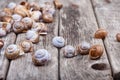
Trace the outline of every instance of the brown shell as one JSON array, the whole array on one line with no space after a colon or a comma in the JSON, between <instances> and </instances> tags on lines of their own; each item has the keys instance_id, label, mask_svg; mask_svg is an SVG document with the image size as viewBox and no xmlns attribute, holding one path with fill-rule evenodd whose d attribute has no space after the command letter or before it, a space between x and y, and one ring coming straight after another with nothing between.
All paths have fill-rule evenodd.
<instances>
[{"instance_id":1,"label":"brown shell","mask_svg":"<svg viewBox=\"0 0 120 80\"><path fill-rule=\"evenodd\" d=\"M30 4L28 2L24 1L20 2L20 6L21 5L26 7L26 9L30 9L30 5L29 7Z\"/></svg>"},{"instance_id":2,"label":"brown shell","mask_svg":"<svg viewBox=\"0 0 120 80\"><path fill-rule=\"evenodd\" d=\"M103 47L100 45L94 45L90 48L89 55L91 59L97 59L101 57L104 51Z\"/></svg>"},{"instance_id":3,"label":"brown shell","mask_svg":"<svg viewBox=\"0 0 120 80\"><path fill-rule=\"evenodd\" d=\"M81 46L77 46L77 53L80 53L82 55L87 55L88 54L90 49L82 49Z\"/></svg>"},{"instance_id":4,"label":"brown shell","mask_svg":"<svg viewBox=\"0 0 120 80\"><path fill-rule=\"evenodd\" d=\"M64 6L58 1L60 0L54 0L54 4L57 9L60 9Z\"/></svg>"},{"instance_id":5,"label":"brown shell","mask_svg":"<svg viewBox=\"0 0 120 80\"><path fill-rule=\"evenodd\" d=\"M120 42L120 33L117 33L116 36L117 41Z\"/></svg>"},{"instance_id":6,"label":"brown shell","mask_svg":"<svg viewBox=\"0 0 120 80\"><path fill-rule=\"evenodd\" d=\"M104 29L100 29L96 31L94 37L100 39L104 39L107 35L107 31Z\"/></svg>"},{"instance_id":7,"label":"brown shell","mask_svg":"<svg viewBox=\"0 0 120 80\"><path fill-rule=\"evenodd\" d=\"M4 45L4 43L2 39L0 39L0 50Z\"/></svg>"},{"instance_id":8,"label":"brown shell","mask_svg":"<svg viewBox=\"0 0 120 80\"><path fill-rule=\"evenodd\" d=\"M49 23L53 22L53 16L49 13L44 13L42 17L44 22Z\"/></svg>"}]
</instances>

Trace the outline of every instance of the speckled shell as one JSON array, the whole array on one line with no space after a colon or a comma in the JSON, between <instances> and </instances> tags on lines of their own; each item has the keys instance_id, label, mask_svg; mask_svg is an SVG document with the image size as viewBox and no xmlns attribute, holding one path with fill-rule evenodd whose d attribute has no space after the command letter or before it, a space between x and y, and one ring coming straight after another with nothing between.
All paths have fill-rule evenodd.
<instances>
[{"instance_id":1,"label":"speckled shell","mask_svg":"<svg viewBox=\"0 0 120 80\"><path fill-rule=\"evenodd\" d=\"M108 32L104 29L100 29L96 31L94 37L98 39L104 39L107 35Z\"/></svg>"},{"instance_id":2,"label":"speckled shell","mask_svg":"<svg viewBox=\"0 0 120 80\"><path fill-rule=\"evenodd\" d=\"M24 52L32 52L33 50L33 46L32 42L28 40L25 40L21 42L20 45Z\"/></svg>"},{"instance_id":3,"label":"speckled shell","mask_svg":"<svg viewBox=\"0 0 120 80\"><path fill-rule=\"evenodd\" d=\"M12 2L10 2L7 6L7 8L12 9L14 9L16 7L16 3Z\"/></svg>"},{"instance_id":4,"label":"speckled shell","mask_svg":"<svg viewBox=\"0 0 120 80\"><path fill-rule=\"evenodd\" d=\"M36 31L41 35L43 36L47 34L48 29L46 25L45 24L41 22L42 23L35 23L32 28L32 30Z\"/></svg>"},{"instance_id":5,"label":"speckled shell","mask_svg":"<svg viewBox=\"0 0 120 80\"><path fill-rule=\"evenodd\" d=\"M7 22L0 22L0 28L3 28L6 32L10 32L11 30L11 24Z\"/></svg>"},{"instance_id":6,"label":"speckled shell","mask_svg":"<svg viewBox=\"0 0 120 80\"><path fill-rule=\"evenodd\" d=\"M54 46L59 48L64 47L65 43L65 41L63 37L57 36L59 37L55 37L52 39L52 43Z\"/></svg>"},{"instance_id":7,"label":"speckled shell","mask_svg":"<svg viewBox=\"0 0 120 80\"><path fill-rule=\"evenodd\" d=\"M37 66L42 66L48 64L48 63L51 59L51 56L49 52L48 54L48 51L44 49L40 49L36 51L32 57L32 59L33 63Z\"/></svg>"},{"instance_id":8,"label":"speckled shell","mask_svg":"<svg viewBox=\"0 0 120 80\"><path fill-rule=\"evenodd\" d=\"M38 43L39 41L39 36L38 32L32 30L28 30L26 34L26 39L31 41L33 43Z\"/></svg>"},{"instance_id":9,"label":"speckled shell","mask_svg":"<svg viewBox=\"0 0 120 80\"><path fill-rule=\"evenodd\" d=\"M0 50L4 45L4 43L2 39L0 39Z\"/></svg>"},{"instance_id":10,"label":"speckled shell","mask_svg":"<svg viewBox=\"0 0 120 80\"><path fill-rule=\"evenodd\" d=\"M91 46L89 45L91 44L85 41L84 41L79 45L77 47L77 53L79 53L83 55L84 55L88 54Z\"/></svg>"},{"instance_id":11,"label":"speckled shell","mask_svg":"<svg viewBox=\"0 0 120 80\"><path fill-rule=\"evenodd\" d=\"M97 59L101 57L104 51L103 47L100 45L94 45L90 48L89 55L90 59Z\"/></svg>"},{"instance_id":12,"label":"speckled shell","mask_svg":"<svg viewBox=\"0 0 120 80\"><path fill-rule=\"evenodd\" d=\"M73 46L69 45L68 45L64 47L63 51L64 57L69 58L71 58L75 56L76 55L75 52L75 48Z\"/></svg>"},{"instance_id":13,"label":"speckled shell","mask_svg":"<svg viewBox=\"0 0 120 80\"><path fill-rule=\"evenodd\" d=\"M39 11L34 11L32 12L31 13L31 18L36 21L40 21L40 18L42 18L42 13Z\"/></svg>"},{"instance_id":14,"label":"speckled shell","mask_svg":"<svg viewBox=\"0 0 120 80\"><path fill-rule=\"evenodd\" d=\"M15 45L16 44L12 44L8 46L5 51L5 54L8 59L15 59L19 56L20 52L19 46Z\"/></svg>"}]
</instances>

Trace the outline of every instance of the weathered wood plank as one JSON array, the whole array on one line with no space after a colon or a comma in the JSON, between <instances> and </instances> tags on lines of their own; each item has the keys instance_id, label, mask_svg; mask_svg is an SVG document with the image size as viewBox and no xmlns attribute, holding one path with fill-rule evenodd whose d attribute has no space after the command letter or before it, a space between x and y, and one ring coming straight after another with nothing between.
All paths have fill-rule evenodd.
<instances>
[{"instance_id":1,"label":"weathered wood plank","mask_svg":"<svg viewBox=\"0 0 120 80\"><path fill-rule=\"evenodd\" d=\"M64 5L64 7L60 12L60 36L63 36L65 38L66 44L73 45L75 48L76 46L76 45L80 44L84 39L89 42L93 45L94 44L100 44L104 46L102 40L98 40L93 38L93 36L95 32L98 28L93 11L90 1L91 0L61 0ZM104 53L103 55L100 59L96 60L89 60L91 59L87 55L81 56L83 55L79 55L73 58L64 58L63 55L63 50L60 50L60 76L61 80L112 80L110 65L107 58L106 52L104 49ZM98 67L101 66L103 67ZM93 65L93 69L92 67ZM100 65L97 65L98 64Z\"/></svg>"},{"instance_id":2,"label":"weathered wood plank","mask_svg":"<svg viewBox=\"0 0 120 80\"><path fill-rule=\"evenodd\" d=\"M107 37L104 41L108 54L111 64L113 72L113 75L116 80L120 80L120 57L119 59L120 55L119 53L120 51L120 43L116 41L116 34L120 32L120 26L119 28L120 22L120 14L119 16L120 10L120 1L118 0L112 0L111 3L108 3L104 0L92 0L94 5L96 16L98 20L98 23L100 28L104 28L107 29L108 33L109 33Z\"/></svg>"},{"instance_id":3,"label":"weathered wood plank","mask_svg":"<svg viewBox=\"0 0 120 80\"><path fill-rule=\"evenodd\" d=\"M32 64L31 54L29 53L28 53L21 57L17 59L12 61L10 67L9 72L7 78L7 80L57 80L58 78L58 50L51 45L51 42L53 37L58 35L58 12L56 12L55 17L55 19L53 23L47 24L48 26L49 32L48 30L48 35L45 37L40 36L40 41L39 43L34 45L34 47L35 51L39 49L45 48L46 49L50 52L52 57L51 61L48 65L42 66L34 66L33 62ZM17 42L17 44L21 41L25 39L25 34L19 34L17 38L16 44ZM12 76L13 75L15 76Z\"/></svg>"}]
</instances>

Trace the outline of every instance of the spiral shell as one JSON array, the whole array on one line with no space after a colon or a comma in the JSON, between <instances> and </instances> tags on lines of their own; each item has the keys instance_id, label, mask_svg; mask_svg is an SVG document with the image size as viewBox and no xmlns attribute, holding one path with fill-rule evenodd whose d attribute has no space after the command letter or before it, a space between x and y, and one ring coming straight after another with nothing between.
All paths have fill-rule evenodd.
<instances>
[{"instance_id":1,"label":"spiral shell","mask_svg":"<svg viewBox=\"0 0 120 80\"><path fill-rule=\"evenodd\" d=\"M11 30L11 24L7 22L0 22L0 28L3 28L6 32L10 32Z\"/></svg>"},{"instance_id":2,"label":"spiral shell","mask_svg":"<svg viewBox=\"0 0 120 80\"><path fill-rule=\"evenodd\" d=\"M48 29L46 25L45 24L41 22L42 23L35 23L32 28L32 30L36 31L41 35L43 36L47 34Z\"/></svg>"},{"instance_id":3,"label":"spiral shell","mask_svg":"<svg viewBox=\"0 0 120 80\"><path fill-rule=\"evenodd\" d=\"M100 29L96 31L94 37L100 39L104 39L107 35L107 31L104 29Z\"/></svg>"},{"instance_id":4,"label":"spiral shell","mask_svg":"<svg viewBox=\"0 0 120 80\"><path fill-rule=\"evenodd\" d=\"M12 44L8 46L5 51L5 54L8 59L14 59L18 57L20 53L20 50L18 46L14 44Z\"/></svg>"},{"instance_id":5,"label":"spiral shell","mask_svg":"<svg viewBox=\"0 0 120 80\"><path fill-rule=\"evenodd\" d=\"M59 48L64 47L65 43L65 41L63 37L55 37L52 39L52 43L54 46Z\"/></svg>"},{"instance_id":6,"label":"spiral shell","mask_svg":"<svg viewBox=\"0 0 120 80\"><path fill-rule=\"evenodd\" d=\"M75 48L73 46L69 45L68 45L64 47L63 51L64 57L69 58L74 57L76 55L75 52Z\"/></svg>"},{"instance_id":7,"label":"spiral shell","mask_svg":"<svg viewBox=\"0 0 120 80\"><path fill-rule=\"evenodd\" d=\"M18 14L14 14L12 15L13 21L17 22L15 21L20 21L22 18L22 16Z\"/></svg>"},{"instance_id":8,"label":"spiral shell","mask_svg":"<svg viewBox=\"0 0 120 80\"><path fill-rule=\"evenodd\" d=\"M14 9L16 7L16 3L12 2L10 2L7 6L7 8L12 9Z\"/></svg>"},{"instance_id":9,"label":"spiral shell","mask_svg":"<svg viewBox=\"0 0 120 80\"><path fill-rule=\"evenodd\" d=\"M6 36L7 32L4 28L0 28L0 37Z\"/></svg>"},{"instance_id":10,"label":"spiral shell","mask_svg":"<svg viewBox=\"0 0 120 80\"><path fill-rule=\"evenodd\" d=\"M23 1L19 3L21 4L19 5L21 5L26 7L26 9L30 9L29 3L25 1Z\"/></svg>"},{"instance_id":11,"label":"spiral shell","mask_svg":"<svg viewBox=\"0 0 120 80\"><path fill-rule=\"evenodd\" d=\"M51 56L49 52L48 54L48 51L44 49L39 49L39 51L38 49L32 57L32 60L35 65L38 66L42 66L48 64L48 63L51 59Z\"/></svg>"},{"instance_id":12,"label":"spiral shell","mask_svg":"<svg viewBox=\"0 0 120 80\"><path fill-rule=\"evenodd\" d=\"M49 13L44 13L42 17L44 22L49 23L53 22L53 15Z\"/></svg>"},{"instance_id":13,"label":"spiral shell","mask_svg":"<svg viewBox=\"0 0 120 80\"><path fill-rule=\"evenodd\" d=\"M33 46L32 42L28 40L25 40L21 42L20 45L24 52L32 52L33 50Z\"/></svg>"},{"instance_id":14,"label":"spiral shell","mask_svg":"<svg viewBox=\"0 0 120 80\"><path fill-rule=\"evenodd\" d=\"M103 53L104 50L102 46L100 45L94 45L90 48L89 55L91 59L97 59L101 57Z\"/></svg>"},{"instance_id":15,"label":"spiral shell","mask_svg":"<svg viewBox=\"0 0 120 80\"><path fill-rule=\"evenodd\" d=\"M29 4L29 8L33 10L31 11L39 11L40 10L40 6L34 2L32 2Z\"/></svg>"},{"instance_id":16,"label":"spiral shell","mask_svg":"<svg viewBox=\"0 0 120 80\"><path fill-rule=\"evenodd\" d=\"M26 30L31 29L31 28L33 24L33 20L31 18L27 17L26 17L22 19L22 22L27 25L26 26L25 28Z\"/></svg>"},{"instance_id":17,"label":"spiral shell","mask_svg":"<svg viewBox=\"0 0 120 80\"><path fill-rule=\"evenodd\" d=\"M117 33L116 36L117 41L120 42L120 33Z\"/></svg>"},{"instance_id":18,"label":"spiral shell","mask_svg":"<svg viewBox=\"0 0 120 80\"><path fill-rule=\"evenodd\" d=\"M20 21L16 21L18 22L14 22L13 26L13 30L15 33L19 33L23 32L24 29L26 25L22 22Z\"/></svg>"},{"instance_id":19,"label":"spiral shell","mask_svg":"<svg viewBox=\"0 0 120 80\"><path fill-rule=\"evenodd\" d=\"M29 40L34 43L38 43L39 41L39 36L38 32L32 30L28 30L26 34L26 39Z\"/></svg>"},{"instance_id":20,"label":"spiral shell","mask_svg":"<svg viewBox=\"0 0 120 80\"><path fill-rule=\"evenodd\" d=\"M77 47L77 53L79 53L83 55L85 55L89 53L90 47L90 43L89 43L85 41L83 41L80 46L79 44Z\"/></svg>"},{"instance_id":21,"label":"spiral shell","mask_svg":"<svg viewBox=\"0 0 120 80\"><path fill-rule=\"evenodd\" d=\"M4 45L4 43L2 39L0 39L0 50Z\"/></svg>"},{"instance_id":22,"label":"spiral shell","mask_svg":"<svg viewBox=\"0 0 120 80\"><path fill-rule=\"evenodd\" d=\"M54 0L54 4L57 9L60 9L64 6L58 1L60 0Z\"/></svg>"},{"instance_id":23,"label":"spiral shell","mask_svg":"<svg viewBox=\"0 0 120 80\"><path fill-rule=\"evenodd\" d=\"M31 14L31 18L36 21L39 21L42 16L42 13L39 11L33 11Z\"/></svg>"}]
</instances>

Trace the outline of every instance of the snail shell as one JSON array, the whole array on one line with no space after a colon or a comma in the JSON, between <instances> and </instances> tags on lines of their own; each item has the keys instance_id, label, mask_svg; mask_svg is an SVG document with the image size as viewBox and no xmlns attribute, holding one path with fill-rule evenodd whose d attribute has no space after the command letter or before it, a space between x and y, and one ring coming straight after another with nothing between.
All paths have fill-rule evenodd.
<instances>
[{"instance_id":1,"label":"snail shell","mask_svg":"<svg viewBox=\"0 0 120 80\"><path fill-rule=\"evenodd\" d=\"M101 57L103 53L103 51L104 51L102 46L100 45L95 45L91 47L89 53L90 58L93 59L97 59Z\"/></svg>"},{"instance_id":2,"label":"snail shell","mask_svg":"<svg viewBox=\"0 0 120 80\"><path fill-rule=\"evenodd\" d=\"M120 42L120 33L117 33L116 36L117 41Z\"/></svg>"},{"instance_id":3,"label":"snail shell","mask_svg":"<svg viewBox=\"0 0 120 80\"><path fill-rule=\"evenodd\" d=\"M18 22L14 22L13 26L13 30L15 33L19 33L23 32L24 29L26 25L22 22L20 21L16 21Z\"/></svg>"},{"instance_id":4,"label":"snail shell","mask_svg":"<svg viewBox=\"0 0 120 80\"><path fill-rule=\"evenodd\" d=\"M10 2L7 6L7 8L12 9L14 9L16 7L16 3L12 2Z\"/></svg>"},{"instance_id":5,"label":"snail shell","mask_svg":"<svg viewBox=\"0 0 120 80\"><path fill-rule=\"evenodd\" d=\"M22 18L22 16L18 14L14 14L12 15L13 21L20 21Z\"/></svg>"},{"instance_id":6,"label":"snail shell","mask_svg":"<svg viewBox=\"0 0 120 80\"><path fill-rule=\"evenodd\" d=\"M65 41L63 37L54 37L52 41L52 43L54 46L59 48L64 47L65 43Z\"/></svg>"},{"instance_id":7,"label":"snail shell","mask_svg":"<svg viewBox=\"0 0 120 80\"><path fill-rule=\"evenodd\" d=\"M4 28L0 28L0 37L6 36L7 32Z\"/></svg>"},{"instance_id":8,"label":"snail shell","mask_svg":"<svg viewBox=\"0 0 120 80\"><path fill-rule=\"evenodd\" d=\"M2 39L0 39L0 50L4 45L4 43Z\"/></svg>"},{"instance_id":9,"label":"snail shell","mask_svg":"<svg viewBox=\"0 0 120 80\"><path fill-rule=\"evenodd\" d=\"M31 12L31 18L36 21L39 21L42 16L42 13L39 11L35 11Z\"/></svg>"},{"instance_id":10,"label":"snail shell","mask_svg":"<svg viewBox=\"0 0 120 80\"><path fill-rule=\"evenodd\" d=\"M32 57L32 59L33 63L37 66L41 66L45 65L51 60L51 56L49 52L48 54L48 51L44 49L40 49L35 52L35 53Z\"/></svg>"},{"instance_id":11,"label":"snail shell","mask_svg":"<svg viewBox=\"0 0 120 80\"><path fill-rule=\"evenodd\" d=\"M46 25L45 24L41 22L42 23L35 23L32 28L32 30L36 31L41 35L43 36L47 34L48 29Z\"/></svg>"},{"instance_id":12,"label":"snail shell","mask_svg":"<svg viewBox=\"0 0 120 80\"><path fill-rule=\"evenodd\" d=\"M75 48L73 47L74 46L68 45L64 47L63 51L64 57L70 58L75 56L76 55L75 52Z\"/></svg>"},{"instance_id":13,"label":"snail shell","mask_svg":"<svg viewBox=\"0 0 120 80\"><path fill-rule=\"evenodd\" d=\"M42 17L44 22L49 23L53 22L53 15L49 13L44 13Z\"/></svg>"},{"instance_id":14,"label":"snail shell","mask_svg":"<svg viewBox=\"0 0 120 80\"><path fill-rule=\"evenodd\" d=\"M10 17L13 13L13 11L12 10L8 8L4 8L3 10L6 14L8 16L9 15Z\"/></svg>"},{"instance_id":15,"label":"snail shell","mask_svg":"<svg viewBox=\"0 0 120 80\"><path fill-rule=\"evenodd\" d=\"M20 45L24 52L32 52L33 50L33 46L32 42L28 40L23 40L25 41L22 41Z\"/></svg>"},{"instance_id":16,"label":"snail shell","mask_svg":"<svg viewBox=\"0 0 120 80\"><path fill-rule=\"evenodd\" d=\"M32 11L39 11L40 10L40 6L34 2L31 2L29 5L30 9L32 9Z\"/></svg>"},{"instance_id":17,"label":"snail shell","mask_svg":"<svg viewBox=\"0 0 120 80\"><path fill-rule=\"evenodd\" d=\"M21 5L26 7L26 9L30 9L30 5L29 7L30 4L28 2L24 1L20 2L20 6Z\"/></svg>"},{"instance_id":18,"label":"snail shell","mask_svg":"<svg viewBox=\"0 0 120 80\"><path fill-rule=\"evenodd\" d=\"M26 26L25 28L26 30L31 29L31 28L33 24L33 20L31 18L27 17L26 17L22 19L22 22L27 25Z\"/></svg>"},{"instance_id":19,"label":"snail shell","mask_svg":"<svg viewBox=\"0 0 120 80\"><path fill-rule=\"evenodd\" d=\"M12 44L8 46L5 51L5 54L8 59L14 59L18 57L20 53L20 51L19 46L15 45L16 44Z\"/></svg>"},{"instance_id":20,"label":"snail shell","mask_svg":"<svg viewBox=\"0 0 120 80\"><path fill-rule=\"evenodd\" d=\"M28 30L26 34L26 39L29 40L34 43L38 43L39 41L39 36L38 32L32 30Z\"/></svg>"},{"instance_id":21,"label":"snail shell","mask_svg":"<svg viewBox=\"0 0 120 80\"><path fill-rule=\"evenodd\" d=\"M100 29L96 31L94 37L100 39L104 39L107 35L107 31L104 29Z\"/></svg>"},{"instance_id":22,"label":"snail shell","mask_svg":"<svg viewBox=\"0 0 120 80\"><path fill-rule=\"evenodd\" d=\"M54 4L57 9L60 9L64 6L58 1L60 0L54 0Z\"/></svg>"},{"instance_id":23,"label":"snail shell","mask_svg":"<svg viewBox=\"0 0 120 80\"><path fill-rule=\"evenodd\" d=\"M6 29L5 30L6 32L10 32L11 30L11 24L7 22L0 22L0 28Z\"/></svg>"},{"instance_id":24,"label":"snail shell","mask_svg":"<svg viewBox=\"0 0 120 80\"><path fill-rule=\"evenodd\" d=\"M29 18L30 14L28 10L27 10L25 6L19 5L17 5L14 10L14 13L21 15L23 17L24 17L28 16Z\"/></svg>"},{"instance_id":25,"label":"snail shell","mask_svg":"<svg viewBox=\"0 0 120 80\"><path fill-rule=\"evenodd\" d=\"M79 53L83 55L85 55L89 53L90 47L90 43L89 43L85 41L83 41L80 46L79 44L77 47L77 53Z\"/></svg>"}]
</instances>

